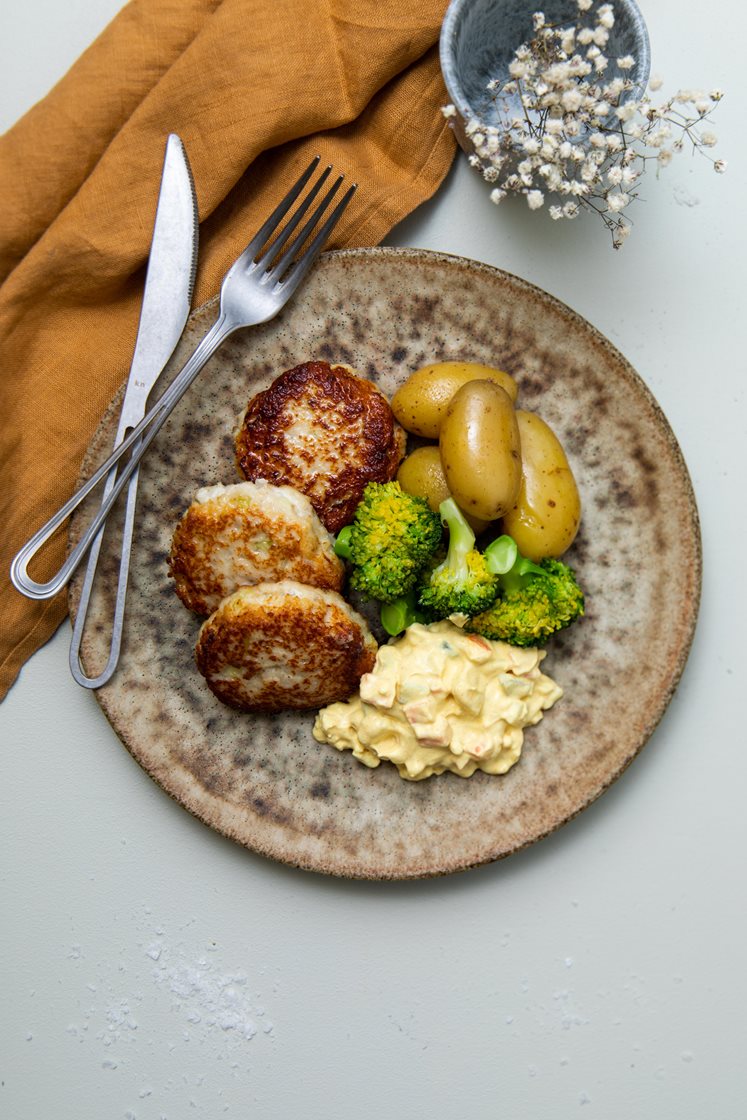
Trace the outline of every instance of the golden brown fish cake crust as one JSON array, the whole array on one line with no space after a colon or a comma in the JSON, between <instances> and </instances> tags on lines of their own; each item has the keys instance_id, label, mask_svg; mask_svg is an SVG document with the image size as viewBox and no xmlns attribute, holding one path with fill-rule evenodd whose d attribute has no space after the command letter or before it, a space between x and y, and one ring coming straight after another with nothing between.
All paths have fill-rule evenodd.
<instances>
[{"instance_id":1,"label":"golden brown fish cake crust","mask_svg":"<svg viewBox=\"0 0 747 1120\"><path fill-rule=\"evenodd\" d=\"M391 482L405 451L406 434L396 421L386 398L374 384L346 367L313 360L285 372L250 401L235 441L238 467L243 476L251 480L263 478L275 484L288 484L307 494L325 527L333 534L350 522L368 481Z\"/></svg>"},{"instance_id":2,"label":"golden brown fish cake crust","mask_svg":"<svg viewBox=\"0 0 747 1120\"><path fill-rule=\"evenodd\" d=\"M344 578L344 566L333 550L331 539L304 495L264 484L239 483L233 486L212 488L201 491L180 520L173 535L169 565L177 593L184 605L198 614L208 615L217 608L221 600L241 586L288 578L315 586L340 591Z\"/></svg>"},{"instance_id":3,"label":"golden brown fish cake crust","mask_svg":"<svg viewBox=\"0 0 747 1120\"><path fill-rule=\"evenodd\" d=\"M357 689L361 676L373 668L378 647L364 621L339 594L288 580L242 588L226 599L200 629L195 654L197 665L214 694L225 704L238 709L257 712L274 712L286 709L314 709L351 696Z\"/></svg>"}]
</instances>

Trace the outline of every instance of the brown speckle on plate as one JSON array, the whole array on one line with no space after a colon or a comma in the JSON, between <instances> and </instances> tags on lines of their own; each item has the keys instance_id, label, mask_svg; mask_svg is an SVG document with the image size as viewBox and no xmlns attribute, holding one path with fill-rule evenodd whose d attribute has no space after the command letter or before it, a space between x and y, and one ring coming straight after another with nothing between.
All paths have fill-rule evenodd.
<instances>
[{"instance_id":1,"label":"brown speckle on plate","mask_svg":"<svg viewBox=\"0 0 747 1120\"><path fill-rule=\"evenodd\" d=\"M662 717L682 672L695 628L701 581L700 535L692 487L676 439L652 395L630 365L599 332L554 298L512 275L464 259L416 250L372 249L325 254L291 304L271 323L238 333L214 356L157 437L142 466L122 660L115 676L96 696L114 729L140 764L166 791L205 823L257 852L302 868L341 876L376 879L413 878L449 873L507 856L553 831L595 800L635 757ZM230 444L247 399L293 365L315 359L346 362L372 378L389 397L415 368L446 358L473 360L506 369L518 380L520 407L537 411L557 433L569 456L583 500L582 529L568 556L587 595L587 617L550 642L544 668L566 692L538 726L527 729L521 761L504 777L477 774L467 781L449 774L417 783L404 782L390 765L370 769L312 738L313 713L252 716L227 709L212 695L194 665L193 652L199 621L184 609L170 586L166 558L176 520L199 486L238 481ZM87 672L97 671L106 659L118 560L116 530L105 541L82 654ZM218 313L215 300L194 313L165 378L170 381ZM116 427L120 395L103 420L84 464L85 475L109 452ZM90 505L74 521L70 536L77 538L91 513ZM80 577L69 593L73 615L80 595Z\"/></svg>"}]
</instances>

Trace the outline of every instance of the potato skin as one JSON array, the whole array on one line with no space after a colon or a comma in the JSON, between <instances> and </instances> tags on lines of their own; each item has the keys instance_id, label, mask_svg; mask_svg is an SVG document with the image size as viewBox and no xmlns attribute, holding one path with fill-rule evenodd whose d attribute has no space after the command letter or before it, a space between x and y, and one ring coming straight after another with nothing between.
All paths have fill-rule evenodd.
<instances>
[{"instance_id":1,"label":"potato skin","mask_svg":"<svg viewBox=\"0 0 747 1120\"><path fill-rule=\"evenodd\" d=\"M425 498L432 510L438 513L440 504L451 496L443 469L439 447L436 444L415 449L401 464L396 479L407 493ZM477 536L484 531L489 523L466 513L466 518Z\"/></svg>"},{"instance_id":2,"label":"potato skin","mask_svg":"<svg viewBox=\"0 0 747 1120\"><path fill-rule=\"evenodd\" d=\"M407 431L425 438L438 439L441 425L450 401L454 395L464 384L474 380L488 380L500 385L513 401L517 399L518 389L516 383L510 375L501 370L473 362L446 361L425 366L413 373L394 395L391 404L395 417Z\"/></svg>"},{"instance_id":3,"label":"potato skin","mask_svg":"<svg viewBox=\"0 0 747 1120\"><path fill-rule=\"evenodd\" d=\"M503 530L515 539L521 553L536 562L547 557L558 558L570 547L577 533L581 517L581 502L576 482L560 441L548 425L537 414L517 409L516 414L520 437L522 460L522 478L518 497L514 505L503 517Z\"/></svg>"},{"instance_id":4,"label":"potato skin","mask_svg":"<svg viewBox=\"0 0 747 1120\"><path fill-rule=\"evenodd\" d=\"M457 503L465 513L487 521L496 520L512 508L518 497L521 480L521 449L519 431L513 404L506 391L492 381L476 380L463 384L449 403L441 428L439 442L441 459L449 490Z\"/></svg>"}]
</instances>

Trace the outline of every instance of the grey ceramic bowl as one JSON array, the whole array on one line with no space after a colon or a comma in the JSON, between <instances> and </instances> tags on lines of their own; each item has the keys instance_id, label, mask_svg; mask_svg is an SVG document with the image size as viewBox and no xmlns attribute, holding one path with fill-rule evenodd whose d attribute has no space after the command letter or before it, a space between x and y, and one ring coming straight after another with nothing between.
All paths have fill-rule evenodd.
<instances>
[{"instance_id":1,"label":"grey ceramic bowl","mask_svg":"<svg viewBox=\"0 0 747 1120\"><path fill-rule=\"evenodd\" d=\"M493 79L508 78L508 65L513 59L516 48L533 37L532 15L541 9L548 24L573 25L579 12L575 0L453 0L446 11L440 38L440 61L447 90L458 115L454 120L455 131L460 144L469 154L474 150L465 132L465 124L475 116L482 124L499 125L498 115L487 85ZM635 0L613 0L615 21L605 53L612 60L629 54L637 61L630 74L638 90L646 86L650 70L650 47L647 28ZM596 6L587 14L593 18Z\"/></svg>"}]
</instances>

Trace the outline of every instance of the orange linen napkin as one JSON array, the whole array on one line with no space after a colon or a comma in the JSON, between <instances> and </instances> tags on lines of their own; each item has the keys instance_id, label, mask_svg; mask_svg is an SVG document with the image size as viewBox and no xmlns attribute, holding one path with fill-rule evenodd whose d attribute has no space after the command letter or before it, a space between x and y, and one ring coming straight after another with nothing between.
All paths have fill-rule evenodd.
<instances>
[{"instance_id":1,"label":"orange linen napkin","mask_svg":"<svg viewBox=\"0 0 747 1120\"><path fill-rule=\"evenodd\" d=\"M2 356L0 384L0 698L8 690L24 661L49 638L66 614L65 594L49 602L31 602L17 593L7 577L13 554L73 491L83 455L103 411L130 369L166 137L173 130L184 140L196 181L201 223L200 261L194 305L216 293L224 272L272 207L316 152L361 187L337 229L331 247L376 245L404 215L433 194L447 172L456 149L439 109L445 100L436 45L447 0L132 0L51 92L0 139L0 341ZM33 569L34 578L47 579L63 560L64 542L60 533Z\"/></svg>"}]
</instances>

